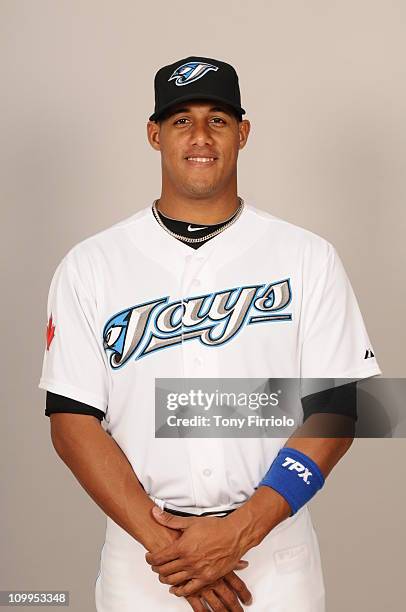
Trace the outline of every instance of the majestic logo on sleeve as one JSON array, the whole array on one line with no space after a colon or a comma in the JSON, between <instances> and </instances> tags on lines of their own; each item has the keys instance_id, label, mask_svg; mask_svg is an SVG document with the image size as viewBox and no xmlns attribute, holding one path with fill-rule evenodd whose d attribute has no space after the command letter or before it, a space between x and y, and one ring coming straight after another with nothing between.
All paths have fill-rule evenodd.
<instances>
[{"instance_id":1,"label":"majestic logo on sleeve","mask_svg":"<svg viewBox=\"0 0 406 612\"><path fill-rule=\"evenodd\" d=\"M199 79L205 75L208 71L212 70L217 71L219 67L208 63L198 62L189 62L182 65L176 69L168 80L168 82L174 79L177 86L183 86L195 81Z\"/></svg>"},{"instance_id":2,"label":"majestic logo on sleeve","mask_svg":"<svg viewBox=\"0 0 406 612\"><path fill-rule=\"evenodd\" d=\"M168 296L134 306L116 314L106 322L103 332L103 343L105 351L110 353L110 366L115 369L121 367L130 359L139 359L154 352L192 340L196 340L209 347L215 347L232 340L245 326L260 323L292 320L292 314L283 312L291 301L290 281L287 279L266 285L254 285L234 288L196 297L170 302Z\"/></svg>"}]
</instances>

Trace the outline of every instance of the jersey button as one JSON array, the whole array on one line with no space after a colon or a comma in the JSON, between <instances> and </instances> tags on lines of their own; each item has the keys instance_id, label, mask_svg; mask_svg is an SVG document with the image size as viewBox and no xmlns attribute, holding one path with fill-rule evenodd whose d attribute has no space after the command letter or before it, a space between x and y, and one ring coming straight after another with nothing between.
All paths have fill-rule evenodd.
<instances>
[{"instance_id":1,"label":"jersey button","mask_svg":"<svg viewBox=\"0 0 406 612\"><path fill-rule=\"evenodd\" d=\"M203 475L207 477L211 476L212 472L212 470L207 468L203 470Z\"/></svg>"},{"instance_id":2,"label":"jersey button","mask_svg":"<svg viewBox=\"0 0 406 612\"><path fill-rule=\"evenodd\" d=\"M196 367L200 367L202 364L203 363L201 358L197 357L195 358L194 359L194 364Z\"/></svg>"},{"instance_id":3,"label":"jersey button","mask_svg":"<svg viewBox=\"0 0 406 612\"><path fill-rule=\"evenodd\" d=\"M199 287L201 285L201 281L199 279L195 278L194 280L193 278L192 285L194 287Z\"/></svg>"}]
</instances>

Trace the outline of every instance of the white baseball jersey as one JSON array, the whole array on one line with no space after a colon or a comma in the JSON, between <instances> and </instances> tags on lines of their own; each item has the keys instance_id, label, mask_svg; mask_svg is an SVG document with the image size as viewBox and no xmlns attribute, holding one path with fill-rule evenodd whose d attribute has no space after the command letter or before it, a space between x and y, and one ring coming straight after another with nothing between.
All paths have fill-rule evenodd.
<instances>
[{"instance_id":1,"label":"white baseball jersey","mask_svg":"<svg viewBox=\"0 0 406 612\"><path fill-rule=\"evenodd\" d=\"M149 496L160 506L192 512L219 511L237 507L251 496L286 439L242 438L157 439L154 432L154 404L155 378L367 378L381 373L353 291L338 254L329 242L313 233L275 217L246 203L240 218L231 227L195 250L169 235L155 220L150 206L75 245L61 261L52 278L47 305L48 340L39 387L96 407L105 413L106 428L121 447ZM251 566L241 574L255 597L251 610L316 612L324 610L323 584L317 542L306 506L270 533L260 546L246 553ZM98 612L125 612L147 606L153 610L181 610L189 607L185 600L172 597L144 561L145 550L107 516L107 532L95 591Z\"/></svg>"}]
</instances>

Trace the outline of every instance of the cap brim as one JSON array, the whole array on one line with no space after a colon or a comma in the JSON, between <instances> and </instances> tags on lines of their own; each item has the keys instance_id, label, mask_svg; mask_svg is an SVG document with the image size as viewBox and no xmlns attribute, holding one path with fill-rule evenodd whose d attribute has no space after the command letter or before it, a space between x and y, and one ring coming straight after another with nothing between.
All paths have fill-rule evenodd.
<instances>
[{"instance_id":1,"label":"cap brim","mask_svg":"<svg viewBox=\"0 0 406 612\"><path fill-rule=\"evenodd\" d=\"M227 100L221 97L213 95L205 94L200 94L196 92L195 94L191 94L180 97L172 101L168 104L160 108L158 112L154 112L149 118L150 121L155 121L161 117L163 113L169 109L173 106L179 103L191 100L211 100L223 103L234 110L240 115L246 114L246 111L242 107L238 107L233 105Z\"/></svg>"}]
</instances>

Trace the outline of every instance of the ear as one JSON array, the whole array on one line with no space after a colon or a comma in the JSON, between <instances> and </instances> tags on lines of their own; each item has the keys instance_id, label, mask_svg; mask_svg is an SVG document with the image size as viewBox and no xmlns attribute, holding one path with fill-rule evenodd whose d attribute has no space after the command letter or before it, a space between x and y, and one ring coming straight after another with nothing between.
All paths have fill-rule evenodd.
<instances>
[{"instance_id":1,"label":"ear","mask_svg":"<svg viewBox=\"0 0 406 612\"><path fill-rule=\"evenodd\" d=\"M152 121L148 121L147 126L147 134L148 140L152 147L156 150L160 150L160 141L159 137L160 133L160 124Z\"/></svg>"},{"instance_id":2,"label":"ear","mask_svg":"<svg viewBox=\"0 0 406 612\"><path fill-rule=\"evenodd\" d=\"M251 125L249 119L245 119L240 122L239 123L239 148L242 149L246 144L250 130Z\"/></svg>"}]
</instances>

